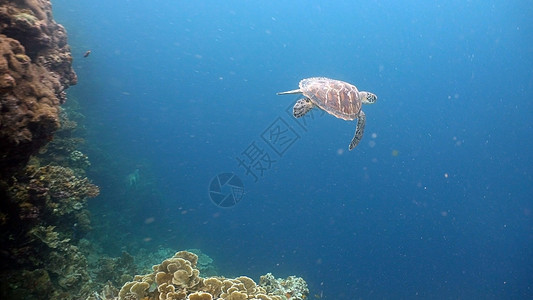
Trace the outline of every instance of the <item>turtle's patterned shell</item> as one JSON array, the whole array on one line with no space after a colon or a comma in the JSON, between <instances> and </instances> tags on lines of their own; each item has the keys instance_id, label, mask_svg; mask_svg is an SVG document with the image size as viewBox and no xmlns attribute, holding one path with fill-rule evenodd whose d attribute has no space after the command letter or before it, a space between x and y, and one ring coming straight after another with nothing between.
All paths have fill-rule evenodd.
<instances>
[{"instance_id":1,"label":"turtle's patterned shell","mask_svg":"<svg viewBox=\"0 0 533 300\"><path fill-rule=\"evenodd\" d=\"M308 97L311 101L322 109L338 118L346 120L354 120L358 115L361 109L362 103L362 99L360 99L359 92L355 86L345 82L321 77L314 77L301 80L299 86L304 96Z\"/></svg>"}]
</instances>

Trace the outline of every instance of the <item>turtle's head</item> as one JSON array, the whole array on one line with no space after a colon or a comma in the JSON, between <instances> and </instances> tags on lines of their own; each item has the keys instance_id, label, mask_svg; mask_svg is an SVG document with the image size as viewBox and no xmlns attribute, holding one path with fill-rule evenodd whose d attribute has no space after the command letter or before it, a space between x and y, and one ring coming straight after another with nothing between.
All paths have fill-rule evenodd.
<instances>
[{"instance_id":1,"label":"turtle's head","mask_svg":"<svg viewBox=\"0 0 533 300\"><path fill-rule=\"evenodd\" d=\"M360 92L360 94L362 101L363 104L372 104L376 102L377 100L377 96L374 94L370 92L362 91L364 92Z\"/></svg>"}]
</instances>

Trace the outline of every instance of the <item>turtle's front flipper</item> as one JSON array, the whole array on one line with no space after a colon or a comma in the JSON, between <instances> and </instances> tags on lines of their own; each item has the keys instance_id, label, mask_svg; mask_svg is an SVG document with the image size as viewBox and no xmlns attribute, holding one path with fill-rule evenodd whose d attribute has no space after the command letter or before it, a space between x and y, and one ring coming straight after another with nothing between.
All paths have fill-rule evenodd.
<instances>
[{"instance_id":1,"label":"turtle's front flipper","mask_svg":"<svg viewBox=\"0 0 533 300\"><path fill-rule=\"evenodd\" d=\"M349 150L351 150L356 147L362 138L363 137L365 125L366 117L365 113L361 110L359 113L358 118L358 122L357 122L355 134L349 146Z\"/></svg>"},{"instance_id":2,"label":"turtle's front flipper","mask_svg":"<svg viewBox=\"0 0 533 300\"><path fill-rule=\"evenodd\" d=\"M309 98L303 98L298 100L295 104L293 108L293 114L295 118L299 118L303 116L312 109L313 109L314 105Z\"/></svg>"},{"instance_id":3,"label":"turtle's front flipper","mask_svg":"<svg viewBox=\"0 0 533 300\"><path fill-rule=\"evenodd\" d=\"M278 95L294 94L298 94L302 93L300 89L297 89L295 90L288 91L284 92L280 92L276 94Z\"/></svg>"}]
</instances>

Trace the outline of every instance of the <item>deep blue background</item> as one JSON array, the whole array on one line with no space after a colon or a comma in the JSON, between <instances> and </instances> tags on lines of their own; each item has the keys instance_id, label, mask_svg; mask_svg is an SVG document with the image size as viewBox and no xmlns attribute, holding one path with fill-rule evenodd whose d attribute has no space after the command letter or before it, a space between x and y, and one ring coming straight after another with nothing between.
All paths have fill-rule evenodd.
<instances>
[{"instance_id":1,"label":"deep blue background","mask_svg":"<svg viewBox=\"0 0 533 300\"><path fill-rule=\"evenodd\" d=\"M461 299L533 298L533 158L533 101L533 7L529 1L362 1L151 1L57 0L53 2L55 18L67 28L80 83L69 92L81 102L87 119L90 144L101 152L92 156L95 182L103 187L103 194L92 202L93 225L112 234L127 234L123 247L169 248L182 249L197 247L213 257L223 275L247 275L256 279L268 271L279 277L294 275L305 277L313 293L328 299L384 298ZM355 151L346 151L356 124L317 114L304 131L291 122L301 137L256 183L235 160L253 142L263 146L260 135L278 117L294 122L285 111L296 98L292 96L275 96L276 92L297 88L299 79L321 75L347 81L378 95L378 103L363 108L367 115L366 134ZM221 172L234 172L244 180L247 193L243 201L231 209L219 209L210 202L207 192L210 179ZM126 199L117 198L124 186L123 177L139 167L142 179L150 177L152 192ZM107 216L121 215L132 222L128 226L107 228L103 225ZM113 165L103 167L102 152ZM93 51L87 59L81 57L88 48ZM148 217L156 221L146 225Z\"/></svg>"}]
</instances>

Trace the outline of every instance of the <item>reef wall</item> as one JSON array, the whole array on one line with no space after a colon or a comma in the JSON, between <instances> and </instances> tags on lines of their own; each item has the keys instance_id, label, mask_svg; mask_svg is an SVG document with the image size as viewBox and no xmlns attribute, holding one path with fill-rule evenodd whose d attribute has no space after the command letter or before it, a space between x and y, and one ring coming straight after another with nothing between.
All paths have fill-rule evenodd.
<instances>
[{"instance_id":1,"label":"reef wall","mask_svg":"<svg viewBox=\"0 0 533 300\"><path fill-rule=\"evenodd\" d=\"M26 0L10 1L0 0L0 146L0 178L7 179L24 166L31 155L36 153L43 146L52 139L53 134L59 127L59 106L66 101L65 89L71 85L76 84L77 78L72 68L72 59L65 29L53 20L50 0Z\"/></svg>"},{"instance_id":2,"label":"reef wall","mask_svg":"<svg viewBox=\"0 0 533 300\"><path fill-rule=\"evenodd\" d=\"M53 21L50 0L24 0L10 1L0 0L0 229L0 299L78 299L89 293L92 288L86 258L78 246L81 239L91 229L87 203L87 199L99 195L99 188L86 178L84 168L88 167L88 158L77 149L83 140L73 137L77 123L69 119L66 110L60 106L66 101L66 89L78 81L72 67L72 59L65 29Z\"/></svg>"}]
</instances>

